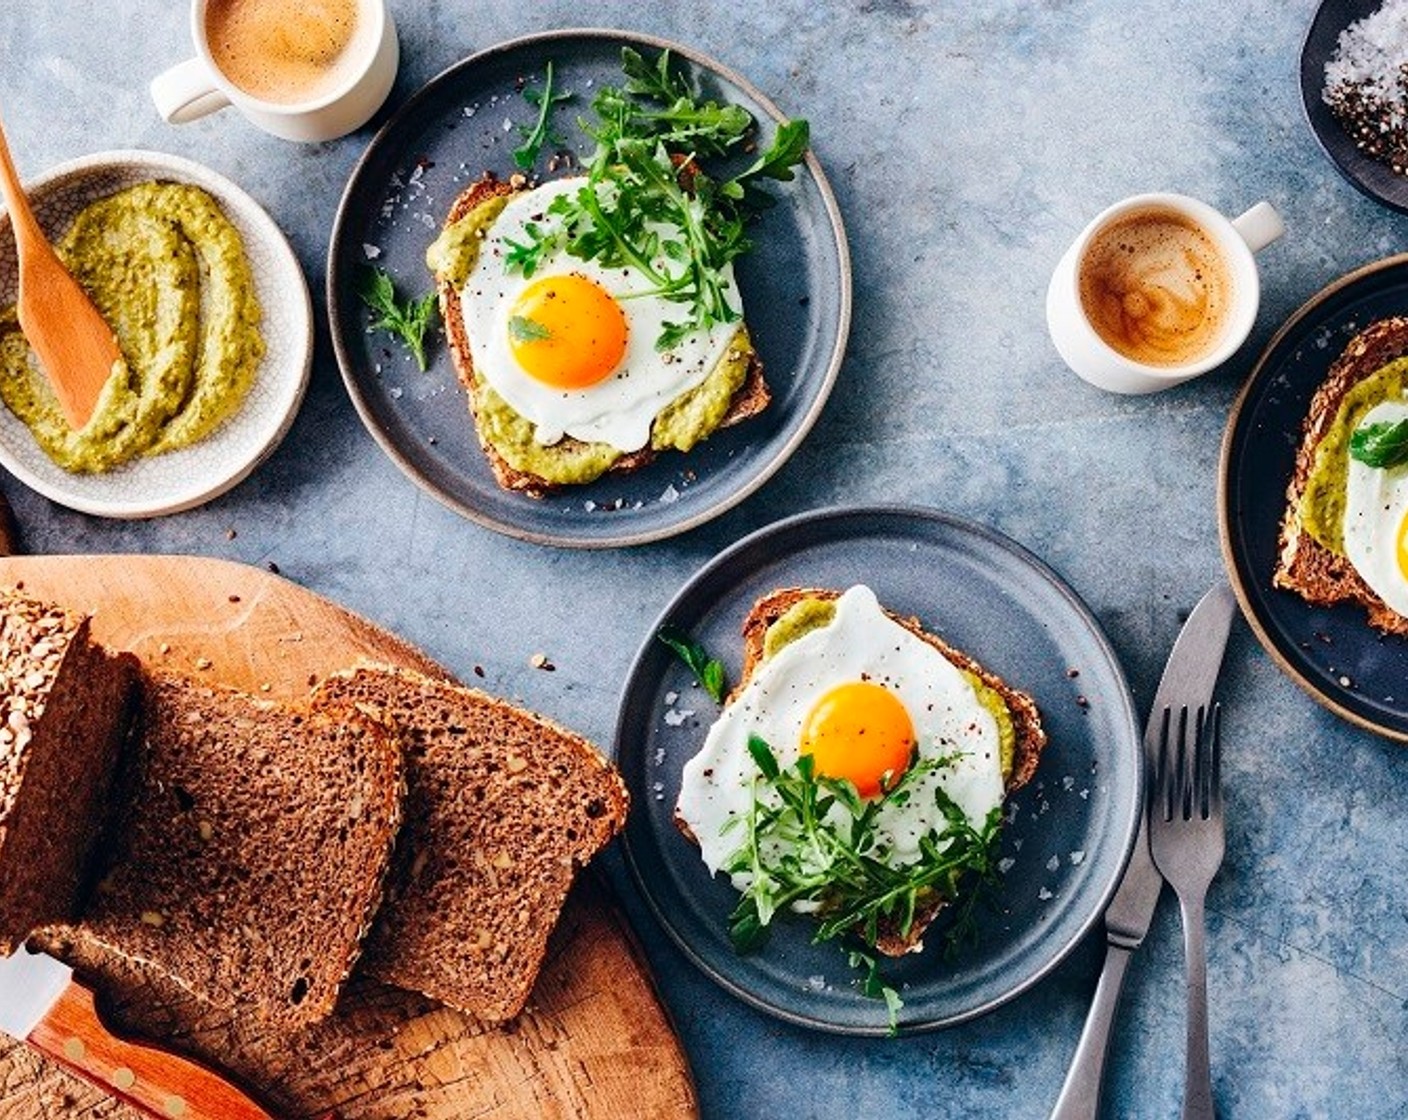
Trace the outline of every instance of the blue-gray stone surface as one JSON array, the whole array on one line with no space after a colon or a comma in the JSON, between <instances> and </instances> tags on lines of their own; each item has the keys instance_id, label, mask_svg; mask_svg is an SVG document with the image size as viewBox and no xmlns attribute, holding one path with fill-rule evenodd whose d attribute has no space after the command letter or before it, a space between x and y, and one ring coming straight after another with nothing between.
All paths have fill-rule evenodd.
<instances>
[{"instance_id":1,"label":"blue-gray stone surface","mask_svg":"<svg viewBox=\"0 0 1408 1120\"><path fill-rule=\"evenodd\" d=\"M338 376L321 307L312 390L287 440L249 480L201 510L138 524L98 520L59 508L7 478L5 486L31 552L190 552L265 564L396 631L460 674L483 665L487 685L610 743L620 682L651 621L690 573L739 536L787 514L834 503L894 501L926 504L992 524L1038 553L1068 579L1105 624L1144 709L1184 613L1221 573L1215 506L1218 443L1239 384L1277 325L1331 278L1402 247L1408 220L1359 196L1322 156L1303 120L1295 74L1301 38L1315 7L1306 0L871 2L772 0L763 4L392 0L404 54L392 106L456 59L521 33L591 22L674 37L732 65L790 113L807 117L848 226L857 299L849 352L828 408L792 461L757 494L715 522L675 540L621 552L558 551L511 541L458 518L408 481L362 428ZM1408 761L1401 747L1340 722L1297 690L1239 624L1224 669L1228 858L1210 896L1211 1060L1220 1115L1246 1118L1408 1115ZM1095 937L1033 991L981 1021L901 1040L853 1040L796 1029L749 1010L696 972L650 920L617 857L606 861L688 1050L706 1117L1044 1116L1054 1102L1091 996L1102 947ZM150 147L195 158L234 179L263 204L291 238L320 306L330 226L342 186L372 131L306 148L268 138L229 112L177 129L159 121L145 91L150 76L189 54L186 4L153 0L108 5L16 0L0 6L0 99L16 160L29 172L102 148ZM1087 219L1117 197L1149 189L1183 190L1234 214L1264 197L1281 209L1289 235L1261 255L1264 301L1250 342L1222 371L1157 397L1123 399L1091 389L1063 367L1046 337L1042 300L1052 266ZM1174 900L1166 896L1131 974L1109 1065L1112 1116L1176 1116L1182 1081L1182 955ZM553 674L529 666L539 650L557 665Z\"/></svg>"}]
</instances>

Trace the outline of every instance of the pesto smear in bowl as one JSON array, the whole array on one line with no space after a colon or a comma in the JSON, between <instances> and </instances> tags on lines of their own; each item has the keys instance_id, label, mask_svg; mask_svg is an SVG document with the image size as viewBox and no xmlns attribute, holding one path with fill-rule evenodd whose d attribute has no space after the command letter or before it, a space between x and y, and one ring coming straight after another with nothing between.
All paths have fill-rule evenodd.
<instances>
[{"instance_id":1,"label":"pesto smear in bowl","mask_svg":"<svg viewBox=\"0 0 1408 1120\"><path fill-rule=\"evenodd\" d=\"M88 204L55 247L115 332L123 359L115 368L88 423L80 430L70 428L48 382L20 331L13 305L0 312L0 399L28 428L47 455L63 469L77 473L105 472L137 458L187 447L213 432L246 399L265 351L253 275L240 234L205 190L185 183L143 182Z\"/></svg>"}]
</instances>

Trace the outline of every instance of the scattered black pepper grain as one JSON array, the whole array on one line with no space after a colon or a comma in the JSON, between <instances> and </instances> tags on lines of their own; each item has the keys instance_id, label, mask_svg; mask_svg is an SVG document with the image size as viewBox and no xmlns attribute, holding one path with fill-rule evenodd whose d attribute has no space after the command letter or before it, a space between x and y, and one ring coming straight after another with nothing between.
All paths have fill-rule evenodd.
<instances>
[{"instance_id":1,"label":"scattered black pepper grain","mask_svg":"<svg viewBox=\"0 0 1408 1120\"><path fill-rule=\"evenodd\" d=\"M280 568L274 561L268 561L266 564L267 570L271 573L276 575L280 574Z\"/></svg>"},{"instance_id":2,"label":"scattered black pepper grain","mask_svg":"<svg viewBox=\"0 0 1408 1120\"><path fill-rule=\"evenodd\" d=\"M486 676L484 669L479 665L475 665L472 670L476 676L482 679Z\"/></svg>"}]
</instances>

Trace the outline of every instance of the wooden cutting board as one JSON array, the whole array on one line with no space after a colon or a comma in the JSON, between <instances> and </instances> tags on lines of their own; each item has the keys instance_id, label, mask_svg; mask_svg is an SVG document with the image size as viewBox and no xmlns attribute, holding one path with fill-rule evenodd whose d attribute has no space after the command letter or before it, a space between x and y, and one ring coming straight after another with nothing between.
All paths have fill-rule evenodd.
<instances>
[{"instance_id":1,"label":"wooden cutting board","mask_svg":"<svg viewBox=\"0 0 1408 1120\"><path fill-rule=\"evenodd\" d=\"M336 1109L345 1120L506 1120L511 1117L692 1117L698 1109L686 1059L650 982L639 948L601 883L589 874L581 878L560 921L528 1009L508 1026L489 1026L425 999L357 976L331 1019L297 1036L278 1036L199 1004L178 991L155 991L109 961L75 962L100 989L109 1019L126 1031L150 1037L230 1071L291 1119ZM0 557L0 582L93 614L95 637L113 647L130 649L148 664L279 699L302 699L315 679L365 658L446 676L443 670L405 642L312 593L258 568L206 558L150 556ZM137 1115L8 1040L0 1040L0 1120L133 1118Z\"/></svg>"}]
</instances>

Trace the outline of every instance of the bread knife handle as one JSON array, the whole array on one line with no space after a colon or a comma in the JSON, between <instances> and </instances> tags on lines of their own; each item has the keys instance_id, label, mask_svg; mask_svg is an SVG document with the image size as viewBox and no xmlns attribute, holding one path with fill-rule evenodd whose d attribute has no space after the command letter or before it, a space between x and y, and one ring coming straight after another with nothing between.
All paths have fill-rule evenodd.
<instances>
[{"instance_id":1,"label":"bread knife handle","mask_svg":"<svg viewBox=\"0 0 1408 1120\"><path fill-rule=\"evenodd\" d=\"M274 1116L215 1072L188 1059L150 1045L125 1041L113 1035L99 1019L93 993L74 980L69 984L25 1041L70 1071L149 1115L167 1120L274 1120Z\"/></svg>"}]
</instances>

